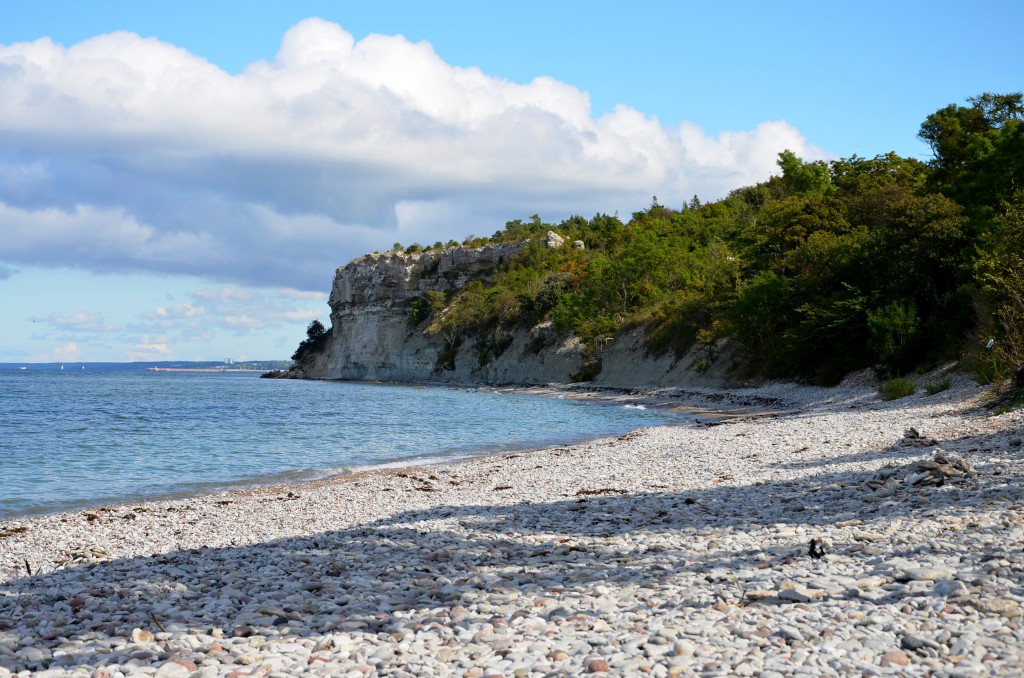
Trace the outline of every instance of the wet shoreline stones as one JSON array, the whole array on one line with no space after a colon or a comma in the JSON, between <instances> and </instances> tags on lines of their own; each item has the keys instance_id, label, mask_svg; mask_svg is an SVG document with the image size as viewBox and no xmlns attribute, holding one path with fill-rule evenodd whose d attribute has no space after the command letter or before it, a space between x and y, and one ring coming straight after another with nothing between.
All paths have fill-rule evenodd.
<instances>
[{"instance_id":1,"label":"wet shoreline stones","mask_svg":"<svg viewBox=\"0 0 1024 678\"><path fill-rule=\"evenodd\" d=\"M978 389L962 383L940 397L881 403L870 389L817 390L778 386L763 393L788 405L785 416L728 421L713 427L643 429L627 437L445 466L369 473L331 482L76 512L0 524L0 676L321 676L794 675L1021 675L1024 671L1024 453L1018 444L1024 422L1021 411L994 416L976 408ZM900 445L909 427L934 445Z\"/></svg>"}]
</instances>

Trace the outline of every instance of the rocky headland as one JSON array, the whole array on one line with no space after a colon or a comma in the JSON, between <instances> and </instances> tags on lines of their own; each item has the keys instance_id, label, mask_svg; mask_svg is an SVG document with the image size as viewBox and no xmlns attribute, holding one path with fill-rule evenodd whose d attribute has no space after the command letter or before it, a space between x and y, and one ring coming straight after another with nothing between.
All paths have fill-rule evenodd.
<instances>
[{"instance_id":1,"label":"rocky headland","mask_svg":"<svg viewBox=\"0 0 1024 678\"><path fill-rule=\"evenodd\" d=\"M549 320L530 327L522 327L503 338L502 350L483 355L476 337L460 338L456 344L442 335L427 332L428 321L418 321L413 308L431 293L439 293L449 299L473 281L487 282L497 268L517 255L529 242L493 244L478 248L454 247L415 253L393 252L369 254L337 269L329 298L331 327L327 340L296 363L290 371L273 375L277 377L435 383L536 385L574 382L591 356L575 336L557 333ZM695 349L686 355L654 354L646 347L642 328L609 337L599 348L601 368L590 380L594 386L609 388L665 387L674 385L709 386L736 385L728 374L735 357L726 350L714 360L705 349ZM569 243L551 231L543 242L546 247L582 247L582 243Z\"/></svg>"}]
</instances>

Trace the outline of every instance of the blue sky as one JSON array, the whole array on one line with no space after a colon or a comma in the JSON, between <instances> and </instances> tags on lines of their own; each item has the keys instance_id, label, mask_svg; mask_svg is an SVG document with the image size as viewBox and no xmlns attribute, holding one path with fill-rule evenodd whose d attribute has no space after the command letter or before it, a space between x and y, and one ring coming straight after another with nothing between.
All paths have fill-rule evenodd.
<instances>
[{"instance_id":1,"label":"blue sky","mask_svg":"<svg viewBox=\"0 0 1024 678\"><path fill-rule=\"evenodd\" d=\"M312 318L328 319L326 300L335 267L376 248L493 233L507 220L538 213L547 220L643 208L654 194L665 205L721 197L730 189L768 178L779 150L790 148L807 159L895 152L927 160L927 149L914 136L929 112L985 91L1020 91L1018 34L1024 13L1018 2L771 3L451 2L35 2L0 7L0 332L0 362L156 359L280 359L289 356Z\"/></svg>"}]
</instances>

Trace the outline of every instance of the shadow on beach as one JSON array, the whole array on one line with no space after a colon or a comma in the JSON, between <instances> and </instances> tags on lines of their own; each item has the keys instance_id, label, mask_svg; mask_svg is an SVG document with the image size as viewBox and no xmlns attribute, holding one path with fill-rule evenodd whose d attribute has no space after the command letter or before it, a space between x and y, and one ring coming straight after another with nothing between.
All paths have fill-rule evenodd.
<instances>
[{"instance_id":1,"label":"shadow on beach","mask_svg":"<svg viewBox=\"0 0 1024 678\"><path fill-rule=\"evenodd\" d=\"M388 634L408 623L454 625L454 611L487 620L491 615L475 608L476 591L555 600L562 605L543 607L524 601L522 615L598 615L600 611L572 606L573 591L594 582L649 590L637 598L637 606L658 605L656 590L674 577L698 575L714 588L718 574L767 562L815 567L818 562L807 555L807 541L814 533L826 536L837 521L862 520L861 529L881 528L892 521L956 509L961 500L1001 507L1006 498L984 499L985 488L964 484L912 492L888 502L865 502L861 485L873 475L839 470L753 486L719 485L678 493L610 494L599 488L580 488L579 494L554 502L504 505L441 505L346 529L240 547L206 548L67 567L0 584L0 636L33 637L32 644L56 649L66 641L118 636L130 638L134 628L205 633L218 628L226 635L294 635L311 638L338 631L360 634ZM725 581L717 598L695 589L692 598L671 600L671 605L701 608L743 595ZM733 550L719 546L722 534L729 531L765 534L764 548ZM890 452L854 452L849 461L883 456L897 464L922 454L921 448ZM991 447L990 435L938 442L940 447L984 450ZM908 557L939 545L923 539L910 554L883 543L886 557ZM852 544L834 544L836 554L867 560L879 557L851 548ZM776 536L780 526L804 527L785 539ZM665 546L658 537L682 533L688 538ZM50 666L75 665L74 650L69 648L66 658ZM975 460L984 473L984 458Z\"/></svg>"}]
</instances>

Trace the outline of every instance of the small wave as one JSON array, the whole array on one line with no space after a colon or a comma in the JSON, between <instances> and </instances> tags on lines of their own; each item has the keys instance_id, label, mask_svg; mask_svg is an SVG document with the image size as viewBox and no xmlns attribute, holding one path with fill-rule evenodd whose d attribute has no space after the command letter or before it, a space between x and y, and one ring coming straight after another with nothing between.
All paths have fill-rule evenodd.
<instances>
[{"instance_id":1,"label":"small wave","mask_svg":"<svg viewBox=\"0 0 1024 678\"><path fill-rule=\"evenodd\" d=\"M627 409L646 410L647 408L644 404L627 404L623 406L626 410Z\"/></svg>"},{"instance_id":2,"label":"small wave","mask_svg":"<svg viewBox=\"0 0 1024 678\"><path fill-rule=\"evenodd\" d=\"M507 452L509 448L502 446L495 449L484 449L471 452L463 451L440 452L436 454L405 457L362 464L352 466L350 470L354 472L382 469L397 469L415 466L426 466L446 464L482 457L491 456L500 452Z\"/></svg>"}]
</instances>

